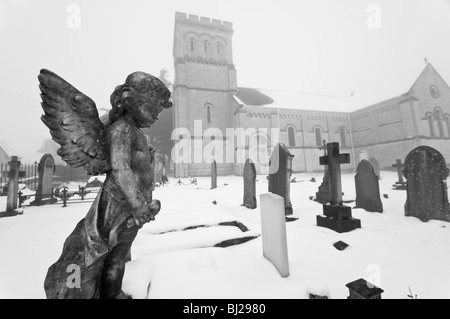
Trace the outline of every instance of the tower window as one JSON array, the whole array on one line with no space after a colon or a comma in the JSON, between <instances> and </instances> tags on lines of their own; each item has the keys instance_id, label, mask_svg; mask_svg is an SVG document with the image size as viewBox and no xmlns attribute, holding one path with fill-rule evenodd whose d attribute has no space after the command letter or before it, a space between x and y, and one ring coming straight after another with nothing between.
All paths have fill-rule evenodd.
<instances>
[{"instance_id":1,"label":"tower window","mask_svg":"<svg viewBox=\"0 0 450 319\"><path fill-rule=\"evenodd\" d=\"M223 51L222 44L220 43L216 43L216 57L218 60L222 60L223 58Z\"/></svg>"},{"instance_id":2,"label":"tower window","mask_svg":"<svg viewBox=\"0 0 450 319\"><path fill-rule=\"evenodd\" d=\"M340 135L341 143L342 147L347 147L346 138L346 132L344 128L341 128L340 131Z\"/></svg>"},{"instance_id":3,"label":"tower window","mask_svg":"<svg viewBox=\"0 0 450 319\"><path fill-rule=\"evenodd\" d=\"M195 45L195 44L193 39L191 39L190 42L190 49L193 53Z\"/></svg>"},{"instance_id":4,"label":"tower window","mask_svg":"<svg viewBox=\"0 0 450 319\"><path fill-rule=\"evenodd\" d=\"M315 130L316 145L318 146L322 146L322 133L320 128L318 126Z\"/></svg>"},{"instance_id":5,"label":"tower window","mask_svg":"<svg viewBox=\"0 0 450 319\"><path fill-rule=\"evenodd\" d=\"M289 146L294 147L295 147L295 131L293 127L288 127L288 142Z\"/></svg>"}]
</instances>

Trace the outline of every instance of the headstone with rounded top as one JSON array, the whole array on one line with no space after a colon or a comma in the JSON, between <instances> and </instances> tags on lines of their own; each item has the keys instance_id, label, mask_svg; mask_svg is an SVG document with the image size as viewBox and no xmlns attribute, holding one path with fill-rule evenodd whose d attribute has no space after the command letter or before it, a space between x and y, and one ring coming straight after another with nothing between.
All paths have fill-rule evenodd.
<instances>
[{"instance_id":1,"label":"headstone with rounded top","mask_svg":"<svg viewBox=\"0 0 450 319\"><path fill-rule=\"evenodd\" d=\"M361 208L367 211L372 212L383 212L383 207L380 196L379 181L378 176L375 174L374 169L369 161L363 160L358 164L357 170L357 174L355 176L356 198L356 208Z\"/></svg>"},{"instance_id":2,"label":"headstone with rounded top","mask_svg":"<svg viewBox=\"0 0 450 319\"><path fill-rule=\"evenodd\" d=\"M278 195L284 198L285 212L286 216L294 214L293 213L292 205L290 199L290 185L292 170L292 160L294 156L289 151L287 147L284 144L280 143L274 148L270 161L269 176L269 182L268 191Z\"/></svg>"},{"instance_id":3,"label":"headstone with rounded top","mask_svg":"<svg viewBox=\"0 0 450 319\"><path fill-rule=\"evenodd\" d=\"M30 204L36 206L48 204L53 203L57 201L57 199L53 197L53 183L55 168L55 164L53 156L50 154L45 154L41 159L38 166L38 172L39 180L38 187L36 193L35 200Z\"/></svg>"},{"instance_id":4,"label":"headstone with rounded top","mask_svg":"<svg viewBox=\"0 0 450 319\"><path fill-rule=\"evenodd\" d=\"M407 181L407 199L405 205L405 215L416 217L425 222L434 219L446 221L450 221L450 210L447 192L447 178L449 174L449 170L446 166L446 162L442 154L432 147L424 146L419 146L410 152L405 159L403 174Z\"/></svg>"}]
</instances>

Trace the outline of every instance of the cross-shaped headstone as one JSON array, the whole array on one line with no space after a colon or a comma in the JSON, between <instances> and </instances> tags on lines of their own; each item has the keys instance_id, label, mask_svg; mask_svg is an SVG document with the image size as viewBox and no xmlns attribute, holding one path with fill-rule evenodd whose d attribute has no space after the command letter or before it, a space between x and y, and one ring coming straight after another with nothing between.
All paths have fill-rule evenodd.
<instances>
[{"instance_id":1,"label":"cross-shaped headstone","mask_svg":"<svg viewBox=\"0 0 450 319\"><path fill-rule=\"evenodd\" d=\"M330 183L330 192L331 196L330 203L332 205L342 205L342 195L341 174L341 170L340 165L343 164L350 163L350 155L346 153L341 155L339 152L339 142L327 143L327 156L320 157L320 165L328 165L328 171Z\"/></svg>"},{"instance_id":2,"label":"cross-shaped headstone","mask_svg":"<svg viewBox=\"0 0 450 319\"><path fill-rule=\"evenodd\" d=\"M403 183L404 182L403 177L402 171L403 165L401 159L397 159L396 162L397 163L392 165L392 166L397 168L398 177L398 181L399 183Z\"/></svg>"},{"instance_id":3,"label":"cross-shaped headstone","mask_svg":"<svg viewBox=\"0 0 450 319\"><path fill-rule=\"evenodd\" d=\"M315 201L324 204L328 203L330 199L329 188L330 190L330 185L328 173L328 168L329 167L325 166L324 171L324 176L321 184L318 189L318 192L316 192L316 196ZM323 145L318 149L324 151L324 156L327 156L327 144L325 139L321 142L323 142Z\"/></svg>"},{"instance_id":4,"label":"cross-shaped headstone","mask_svg":"<svg viewBox=\"0 0 450 319\"><path fill-rule=\"evenodd\" d=\"M324 152L324 156L327 156L327 144L325 138L322 142L322 146L318 148L320 149L318 150L323 150Z\"/></svg>"},{"instance_id":5,"label":"cross-shaped headstone","mask_svg":"<svg viewBox=\"0 0 450 319\"><path fill-rule=\"evenodd\" d=\"M325 139L323 139L322 144L322 145L319 149L324 151L324 155L323 156L327 157L327 143ZM323 183L327 182L329 185L329 181L328 172L328 166L326 165L325 164L324 175ZM329 186L330 185L326 186L329 188Z\"/></svg>"}]
</instances>

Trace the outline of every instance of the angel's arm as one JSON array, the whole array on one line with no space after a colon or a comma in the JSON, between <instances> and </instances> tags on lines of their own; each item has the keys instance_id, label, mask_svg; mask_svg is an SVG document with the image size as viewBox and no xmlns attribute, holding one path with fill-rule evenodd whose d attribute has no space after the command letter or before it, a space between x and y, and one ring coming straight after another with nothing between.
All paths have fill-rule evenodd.
<instances>
[{"instance_id":1,"label":"angel's arm","mask_svg":"<svg viewBox=\"0 0 450 319\"><path fill-rule=\"evenodd\" d=\"M116 185L120 188L129 203L135 212L136 211L140 210L144 207L147 208L148 204L145 196L140 189L137 181L131 168L132 151L131 147L133 136L132 128L123 122L117 122L114 126L109 128L108 138L110 142L111 165L112 171Z\"/></svg>"}]
</instances>

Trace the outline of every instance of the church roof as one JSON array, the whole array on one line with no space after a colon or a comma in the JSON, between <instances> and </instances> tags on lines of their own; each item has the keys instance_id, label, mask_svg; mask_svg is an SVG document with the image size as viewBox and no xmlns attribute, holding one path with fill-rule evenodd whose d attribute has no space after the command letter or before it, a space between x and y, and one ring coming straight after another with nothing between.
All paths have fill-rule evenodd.
<instances>
[{"instance_id":1,"label":"church roof","mask_svg":"<svg viewBox=\"0 0 450 319\"><path fill-rule=\"evenodd\" d=\"M4 141L0 141L0 147L9 157L13 156L17 156L18 155L17 152Z\"/></svg>"},{"instance_id":2,"label":"church roof","mask_svg":"<svg viewBox=\"0 0 450 319\"><path fill-rule=\"evenodd\" d=\"M427 63L426 67L412 85L405 86L405 92L398 92L399 94L390 98L378 100L376 103L367 103L367 100L352 94L348 96L336 96L303 92L285 91L265 89L239 87L237 93L234 97L238 104L242 105L273 108L302 110L309 111L342 112L348 113L372 107L389 101L402 100L406 98L412 98L412 90L415 86L417 82L421 80L427 72L436 73L442 80L446 84L444 80L430 63Z\"/></svg>"},{"instance_id":3,"label":"church roof","mask_svg":"<svg viewBox=\"0 0 450 319\"><path fill-rule=\"evenodd\" d=\"M435 73L448 88L449 86L445 80L443 78L432 65L431 63L427 63L427 65L411 87L409 91L408 90L408 94L410 94L416 85L421 79L423 77L424 77L427 72Z\"/></svg>"},{"instance_id":4,"label":"church roof","mask_svg":"<svg viewBox=\"0 0 450 319\"><path fill-rule=\"evenodd\" d=\"M318 94L302 92L286 91L250 88L239 87L235 99L238 98L244 105L286 109L308 110L317 111L349 112L358 108L352 98L352 95L344 97Z\"/></svg>"}]
</instances>

